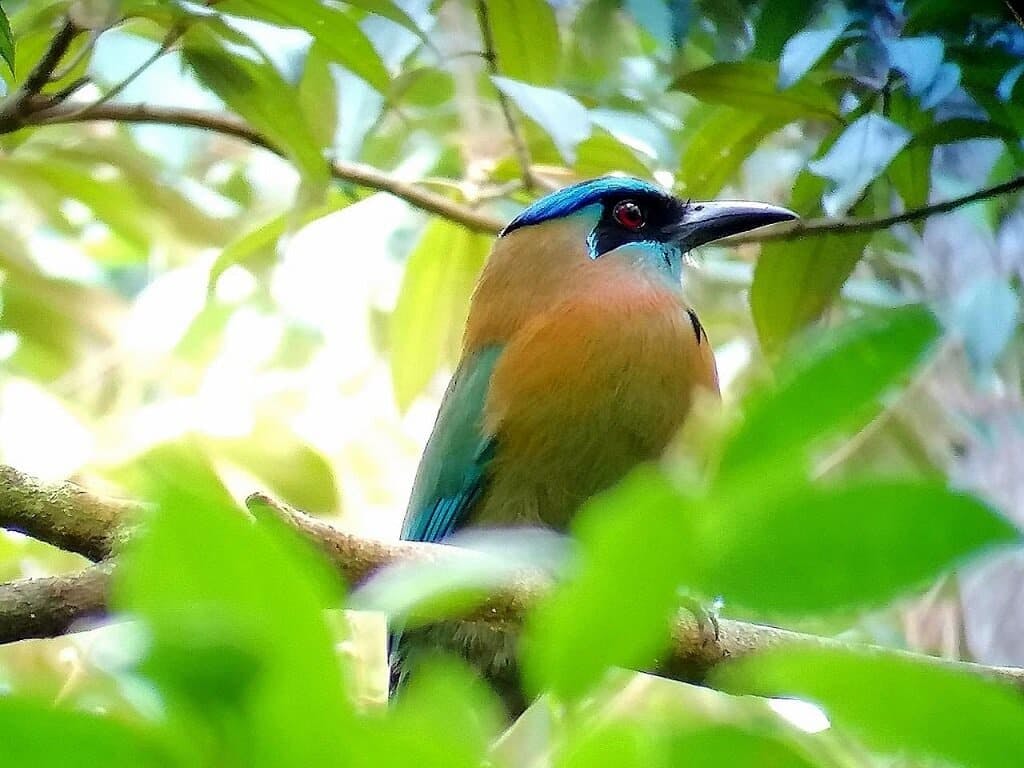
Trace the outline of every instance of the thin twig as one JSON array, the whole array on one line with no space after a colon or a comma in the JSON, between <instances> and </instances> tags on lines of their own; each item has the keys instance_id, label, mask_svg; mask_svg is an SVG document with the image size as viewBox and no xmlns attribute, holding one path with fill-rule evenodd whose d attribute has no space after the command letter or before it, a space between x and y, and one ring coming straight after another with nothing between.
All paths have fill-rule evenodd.
<instances>
[{"instance_id":1,"label":"thin twig","mask_svg":"<svg viewBox=\"0 0 1024 768\"><path fill-rule=\"evenodd\" d=\"M89 37L79 50L61 67L53 71L47 79L51 82L58 82L69 76L80 63L87 57L94 47L97 40L106 30L103 26L90 31Z\"/></svg>"},{"instance_id":2,"label":"thin twig","mask_svg":"<svg viewBox=\"0 0 1024 768\"><path fill-rule=\"evenodd\" d=\"M532 170L532 160L524 138L515 117L511 103L501 89L495 86L495 90L498 102L508 128L520 169L523 187L530 191L537 185ZM492 29L486 0L477 0L476 6L484 53L483 57L492 76L500 74L499 63L495 48Z\"/></svg>"},{"instance_id":3,"label":"thin twig","mask_svg":"<svg viewBox=\"0 0 1024 768\"><path fill-rule=\"evenodd\" d=\"M20 121L29 103L51 79L54 71L69 48L79 30L75 24L68 17L54 36L45 52L19 88L0 105L0 131L8 132L20 126Z\"/></svg>"},{"instance_id":4,"label":"thin twig","mask_svg":"<svg viewBox=\"0 0 1024 768\"><path fill-rule=\"evenodd\" d=\"M83 106L71 116L83 118L104 104L110 101L119 95L161 57L168 52L171 48L185 32L185 27L181 24L176 24L169 29L159 47L136 68L123 79L100 96L96 101Z\"/></svg>"},{"instance_id":5,"label":"thin twig","mask_svg":"<svg viewBox=\"0 0 1024 768\"><path fill-rule=\"evenodd\" d=\"M1000 196L1024 189L1024 174L1009 181L956 198L889 216L873 218L824 218L782 223L766 231L735 236L722 240L723 244L731 245L752 242L784 241L831 234L849 234L882 230L898 224L922 220L939 214L946 213L975 202Z\"/></svg>"},{"instance_id":6,"label":"thin twig","mask_svg":"<svg viewBox=\"0 0 1024 768\"><path fill-rule=\"evenodd\" d=\"M156 123L192 127L232 136L280 154L281 150L242 120L223 113L187 108L132 104L105 103L83 115L76 115L77 109L65 104L52 107L41 106L45 111L28 115L27 123L40 125L98 120L134 123ZM790 223L784 222L767 229L725 239L724 245L791 240L827 235L877 231L902 223L925 219L973 203L1024 189L1024 174L1012 180L959 197L892 216L873 218L822 218ZM402 181L370 165L334 161L331 171L334 177L367 188L389 193L420 209L482 233L496 234L503 228L505 221L426 190L414 183Z\"/></svg>"}]
</instances>

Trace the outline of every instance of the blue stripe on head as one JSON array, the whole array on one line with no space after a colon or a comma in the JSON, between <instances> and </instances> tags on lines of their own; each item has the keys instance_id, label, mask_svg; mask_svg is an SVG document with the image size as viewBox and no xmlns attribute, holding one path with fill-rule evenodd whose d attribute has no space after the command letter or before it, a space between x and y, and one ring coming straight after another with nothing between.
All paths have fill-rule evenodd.
<instances>
[{"instance_id":1,"label":"blue stripe on head","mask_svg":"<svg viewBox=\"0 0 1024 768\"><path fill-rule=\"evenodd\" d=\"M645 194L665 195L665 191L648 182L636 178L626 177L603 177L578 183L556 191L536 201L517 216L502 230L499 236L503 236L520 227L533 225L570 215L590 205L601 202L609 196L624 194Z\"/></svg>"}]
</instances>

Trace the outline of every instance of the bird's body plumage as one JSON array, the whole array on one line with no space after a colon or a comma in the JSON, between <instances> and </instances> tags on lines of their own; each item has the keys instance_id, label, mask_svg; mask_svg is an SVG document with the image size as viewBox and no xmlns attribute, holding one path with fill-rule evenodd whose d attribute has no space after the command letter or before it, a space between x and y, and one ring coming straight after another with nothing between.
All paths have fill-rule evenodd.
<instances>
[{"instance_id":1,"label":"bird's body plumage","mask_svg":"<svg viewBox=\"0 0 1024 768\"><path fill-rule=\"evenodd\" d=\"M779 209L709 203L690 205L640 180L605 178L579 184L544 197L513 220L499 237L472 297L460 364L447 391L417 475L402 533L407 540L441 541L466 526L540 525L564 531L581 503L618 480L637 464L658 458L683 423L697 390L719 391L715 362L706 334L682 295L681 264L688 247L752 226L740 227L737 212L780 220Z\"/></svg>"}]
</instances>

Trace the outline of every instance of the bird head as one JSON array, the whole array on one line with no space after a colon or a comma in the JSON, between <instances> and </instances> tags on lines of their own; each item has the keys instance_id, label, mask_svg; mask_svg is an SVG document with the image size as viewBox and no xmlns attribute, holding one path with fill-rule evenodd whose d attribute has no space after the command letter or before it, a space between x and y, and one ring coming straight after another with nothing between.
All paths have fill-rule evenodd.
<instances>
[{"instance_id":1,"label":"bird head","mask_svg":"<svg viewBox=\"0 0 1024 768\"><path fill-rule=\"evenodd\" d=\"M516 232L548 226L572 226L575 231L585 233L586 256L595 261L608 258L627 259L638 267L655 270L674 280L678 280L685 255L692 249L719 239L781 221L796 219L796 214L784 208L762 203L738 201L684 201L647 182L634 178L604 177L578 183L552 193L538 200L513 219L500 233L500 239L508 238Z\"/></svg>"}]
</instances>

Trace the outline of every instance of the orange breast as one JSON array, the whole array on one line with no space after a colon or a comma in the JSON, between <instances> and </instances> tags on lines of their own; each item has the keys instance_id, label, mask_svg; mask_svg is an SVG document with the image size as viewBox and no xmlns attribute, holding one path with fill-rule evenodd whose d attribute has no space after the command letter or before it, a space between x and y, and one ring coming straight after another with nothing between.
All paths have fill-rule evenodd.
<instances>
[{"instance_id":1,"label":"orange breast","mask_svg":"<svg viewBox=\"0 0 1024 768\"><path fill-rule=\"evenodd\" d=\"M660 280L611 257L584 265L560 301L549 302L546 309L529 314L513 332L494 372L485 412L487 431L498 439L486 494L473 516L475 524L507 524L514 520L563 528L583 500L618 480L637 463L658 457L685 419L696 386L718 391L714 358L706 337L698 333L679 294Z\"/></svg>"}]
</instances>

